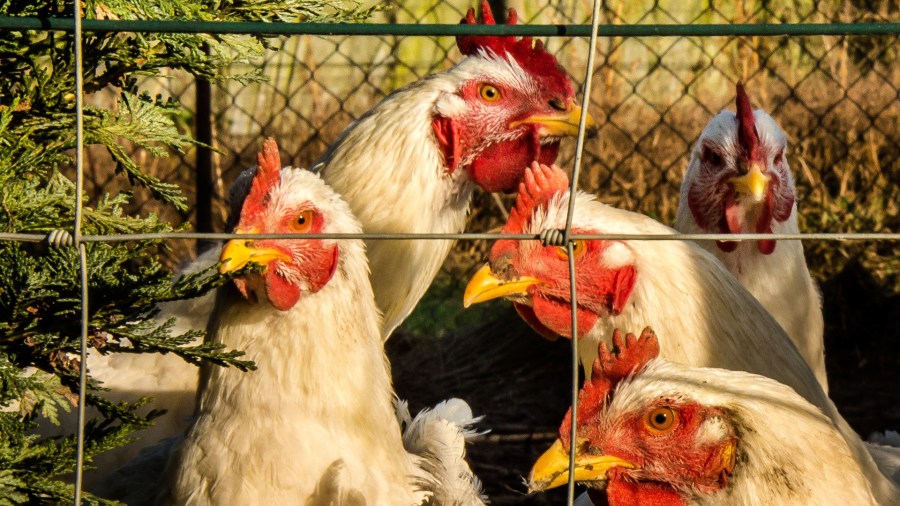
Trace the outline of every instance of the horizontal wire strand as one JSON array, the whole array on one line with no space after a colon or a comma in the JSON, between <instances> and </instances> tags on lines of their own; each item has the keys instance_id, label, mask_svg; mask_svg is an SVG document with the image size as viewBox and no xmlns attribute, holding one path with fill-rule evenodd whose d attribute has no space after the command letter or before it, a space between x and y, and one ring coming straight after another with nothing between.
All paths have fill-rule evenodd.
<instances>
[{"instance_id":1,"label":"horizontal wire strand","mask_svg":"<svg viewBox=\"0 0 900 506\"><path fill-rule=\"evenodd\" d=\"M542 240L541 234L508 234L496 232L428 233L321 233L299 234L259 234L180 232L157 233L81 235L80 242L91 243L161 240L190 240L195 239L210 240L253 239L354 239L377 240L492 240L504 239L519 240ZM886 232L811 232L809 233L760 233L730 234L720 233L712 234L690 233L655 234L589 233L570 233L568 239L593 240L701 241L798 240L833 241L900 241L900 233ZM24 233L0 233L0 241L41 242L48 240L48 234Z\"/></svg>"},{"instance_id":2,"label":"horizontal wire strand","mask_svg":"<svg viewBox=\"0 0 900 506\"><path fill-rule=\"evenodd\" d=\"M107 20L85 19L82 24L83 31L98 33L140 32L149 33L198 33L221 34L361 36L382 35L407 36L444 36L477 35L568 37L590 37L591 25L577 24L483 25L408 23L399 24L383 23L370 24L340 23L235 22L188 20ZM679 25L674 24L600 25L600 37L662 37L709 36L813 36L836 35L900 35L900 23L888 22L871 23L811 23L701 24ZM17 17L1 16L0 29L74 31L74 21L70 18Z\"/></svg>"}]
</instances>

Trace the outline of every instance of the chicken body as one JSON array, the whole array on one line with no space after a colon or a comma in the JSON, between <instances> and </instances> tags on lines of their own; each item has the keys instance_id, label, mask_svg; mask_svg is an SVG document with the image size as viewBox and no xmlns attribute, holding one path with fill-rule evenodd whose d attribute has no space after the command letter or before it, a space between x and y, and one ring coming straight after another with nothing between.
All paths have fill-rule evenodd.
<instances>
[{"instance_id":1,"label":"chicken body","mask_svg":"<svg viewBox=\"0 0 900 506\"><path fill-rule=\"evenodd\" d=\"M222 252L223 271L237 270L250 261L265 265L265 272L236 278L235 285L220 288L209 330L210 340L243 350L256 364L256 371L246 372L208 365L203 370L196 419L170 462L163 504L356 504L419 505L434 495L439 482L423 467L424 457L408 453L404 448L391 385L389 368L380 337L380 319L368 280L364 245L359 240L237 240L230 241ZM312 172L287 168L278 172L277 149L271 141L266 148L267 161L262 159L237 227L237 233L359 233L360 227L347 205Z\"/></svg>"},{"instance_id":2,"label":"chicken body","mask_svg":"<svg viewBox=\"0 0 900 506\"><path fill-rule=\"evenodd\" d=\"M677 230L686 233L799 233L794 183L786 155L786 135L772 118L762 110L752 111L746 94L739 83L737 113L722 111L706 126L694 147L682 187L677 216ZM792 339L826 391L827 387L823 340L824 326L820 293L807 267L802 242L797 240L732 242L697 241L699 245L714 254L727 268L762 304L771 313Z\"/></svg>"},{"instance_id":3,"label":"chicken body","mask_svg":"<svg viewBox=\"0 0 900 506\"><path fill-rule=\"evenodd\" d=\"M653 326L661 337L661 358L693 366L740 370L769 377L789 386L832 419L853 450L857 465L864 469L875 495L886 505L897 499L897 489L878 469L856 433L845 422L786 333L762 305L728 273L717 259L691 241L629 241L579 240L575 248L579 352L583 367L589 375L600 342L608 340L614 329ZM476 275L467 287L466 304L504 296L512 299L523 318L544 336L572 336L568 266L565 249L532 241L498 240L492 248L489 264ZM534 165L527 174L504 232L536 234L543 230L564 228L568 204L568 179L560 169ZM675 231L646 216L600 204L590 194L577 193L572 229L579 233L636 234L672 235Z\"/></svg>"},{"instance_id":4,"label":"chicken body","mask_svg":"<svg viewBox=\"0 0 900 506\"><path fill-rule=\"evenodd\" d=\"M592 376L580 393L575 437L581 442L575 459L575 478L593 488L599 504L614 506L653 504L658 506L741 505L745 506L834 504L881 505L872 494L864 470L858 465L845 439L828 417L789 387L764 376L723 369L694 367L656 358L653 352L630 365L625 375L617 370L617 361L630 359L629 354L643 354L641 348L660 350L654 336L646 330L640 338L615 336L619 358L602 349ZM536 463L529 481L532 490L542 490L565 483L568 477L568 443L571 438L569 414L560 428L560 438Z\"/></svg>"}]
</instances>

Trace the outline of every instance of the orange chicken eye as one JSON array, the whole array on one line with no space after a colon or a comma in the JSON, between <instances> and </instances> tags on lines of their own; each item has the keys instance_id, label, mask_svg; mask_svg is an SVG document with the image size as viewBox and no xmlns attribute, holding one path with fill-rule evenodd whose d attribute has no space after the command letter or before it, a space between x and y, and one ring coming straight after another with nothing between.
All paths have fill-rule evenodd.
<instances>
[{"instance_id":1,"label":"orange chicken eye","mask_svg":"<svg viewBox=\"0 0 900 506\"><path fill-rule=\"evenodd\" d=\"M306 210L299 213L293 220L290 225L293 232L298 233L304 233L309 232L313 224L314 212L311 210Z\"/></svg>"},{"instance_id":2,"label":"orange chicken eye","mask_svg":"<svg viewBox=\"0 0 900 506\"><path fill-rule=\"evenodd\" d=\"M484 83L479 86L479 94L482 99L486 102L492 103L498 101L501 97L501 93L499 89L491 84Z\"/></svg>"},{"instance_id":3,"label":"orange chicken eye","mask_svg":"<svg viewBox=\"0 0 900 506\"><path fill-rule=\"evenodd\" d=\"M645 422L646 427L652 434L661 435L669 433L675 428L678 417L676 411L669 407L659 407L648 412Z\"/></svg>"},{"instance_id":4,"label":"orange chicken eye","mask_svg":"<svg viewBox=\"0 0 900 506\"><path fill-rule=\"evenodd\" d=\"M576 259L580 257L584 252L586 248L585 241L581 240L573 240L573 254ZM566 246L562 246L557 248L557 253L560 259L567 260L568 256L568 250Z\"/></svg>"}]
</instances>

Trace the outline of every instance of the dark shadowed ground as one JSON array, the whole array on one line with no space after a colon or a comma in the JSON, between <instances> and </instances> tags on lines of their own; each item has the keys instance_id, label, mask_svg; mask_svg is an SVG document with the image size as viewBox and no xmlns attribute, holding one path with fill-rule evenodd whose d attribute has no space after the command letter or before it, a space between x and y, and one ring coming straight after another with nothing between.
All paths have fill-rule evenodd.
<instances>
[{"instance_id":1,"label":"dark shadowed ground","mask_svg":"<svg viewBox=\"0 0 900 506\"><path fill-rule=\"evenodd\" d=\"M522 483L535 459L551 444L569 404L571 367L569 341L550 342L541 338L522 323L509 304L497 300L493 319L468 330L438 339L411 338L401 332L388 342L396 389L401 398L409 399L413 412L449 397L459 397L467 400L477 414L486 415L481 426L492 431L469 448L470 463L481 479L493 505L544 505L565 503L565 487L547 494L528 496ZM832 397L849 423L864 436L875 430L900 429L900 390L897 373L900 364L900 296L882 293L866 271L851 264L844 272L822 287L825 294L826 356Z\"/></svg>"}]
</instances>

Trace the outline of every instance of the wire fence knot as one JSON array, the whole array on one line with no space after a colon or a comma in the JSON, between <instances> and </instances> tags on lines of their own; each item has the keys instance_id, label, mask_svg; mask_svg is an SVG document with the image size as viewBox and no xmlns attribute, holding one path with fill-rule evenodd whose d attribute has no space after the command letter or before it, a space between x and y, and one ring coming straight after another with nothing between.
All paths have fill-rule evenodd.
<instances>
[{"instance_id":1,"label":"wire fence knot","mask_svg":"<svg viewBox=\"0 0 900 506\"><path fill-rule=\"evenodd\" d=\"M53 230L46 236L46 242L51 246L56 248L73 247L75 243L74 238L71 233L65 230Z\"/></svg>"},{"instance_id":2,"label":"wire fence knot","mask_svg":"<svg viewBox=\"0 0 900 506\"><path fill-rule=\"evenodd\" d=\"M540 240L544 246L565 246L567 242L566 234L564 229L550 229L548 230L543 230L539 235Z\"/></svg>"}]
</instances>

